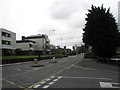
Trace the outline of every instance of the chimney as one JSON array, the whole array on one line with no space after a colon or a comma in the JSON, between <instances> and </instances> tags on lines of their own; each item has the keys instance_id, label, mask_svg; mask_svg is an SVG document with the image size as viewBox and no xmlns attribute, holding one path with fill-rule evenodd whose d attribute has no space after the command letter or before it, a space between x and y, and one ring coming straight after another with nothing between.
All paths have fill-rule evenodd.
<instances>
[{"instance_id":1,"label":"chimney","mask_svg":"<svg viewBox=\"0 0 120 90\"><path fill-rule=\"evenodd\" d=\"M25 36L22 36L22 41L26 40L25 39Z\"/></svg>"}]
</instances>

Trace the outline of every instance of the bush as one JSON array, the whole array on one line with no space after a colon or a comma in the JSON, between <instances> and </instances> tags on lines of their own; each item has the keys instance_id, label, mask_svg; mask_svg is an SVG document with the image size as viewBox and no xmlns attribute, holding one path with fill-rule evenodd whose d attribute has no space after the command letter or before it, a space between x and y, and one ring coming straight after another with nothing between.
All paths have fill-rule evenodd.
<instances>
[{"instance_id":1,"label":"bush","mask_svg":"<svg viewBox=\"0 0 120 90\"><path fill-rule=\"evenodd\" d=\"M89 51L85 52L84 58L96 58L95 54L92 52Z\"/></svg>"}]
</instances>

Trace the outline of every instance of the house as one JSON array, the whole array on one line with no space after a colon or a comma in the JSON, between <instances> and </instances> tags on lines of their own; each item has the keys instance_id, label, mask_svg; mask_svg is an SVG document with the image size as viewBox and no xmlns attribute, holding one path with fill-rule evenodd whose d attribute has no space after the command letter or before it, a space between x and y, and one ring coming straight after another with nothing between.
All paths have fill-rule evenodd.
<instances>
[{"instance_id":1,"label":"house","mask_svg":"<svg viewBox=\"0 0 120 90\"><path fill-rule=\"evenodd\" d=\"M15 54L16 46L15 48L16 40L16 33L13 32L5 29L4 28L0 28L0 50L2 50L2 54L3 56L14 55Z\"/></svg>"}]
</instances>

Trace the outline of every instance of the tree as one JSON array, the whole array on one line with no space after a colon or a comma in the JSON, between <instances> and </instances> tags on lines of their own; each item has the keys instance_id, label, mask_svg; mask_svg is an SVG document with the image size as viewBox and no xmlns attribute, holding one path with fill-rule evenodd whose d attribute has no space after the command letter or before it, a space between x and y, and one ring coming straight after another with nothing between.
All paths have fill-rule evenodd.
<instances>
[{"instance_id":1,"label":"tree","mask_svg":"<svg viewBox=\"0 0 120 90\"><path fill-rule=\"evenodd\" d=\"M87 45L92 47L92 51L96 54L96 56L105 58L109 58L113 56L114 54L115 56L116 49L118 45L118 26L115 19L111 13L110 12L110 7L107 11L103 6L103 4L101 7L97 7L92 5L91 10L87 10L89 11L89 13L85 15L87 15L86 21L87 21L85 25L85 28L83 28L84 33L83 34L83 43L84 41L85 45Z\"/></svg>"}]
</instances>

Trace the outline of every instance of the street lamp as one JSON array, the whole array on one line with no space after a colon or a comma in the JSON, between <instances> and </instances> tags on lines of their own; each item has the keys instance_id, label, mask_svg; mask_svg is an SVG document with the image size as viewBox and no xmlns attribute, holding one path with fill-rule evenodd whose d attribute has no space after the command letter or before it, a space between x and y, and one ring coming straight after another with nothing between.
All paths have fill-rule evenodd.
<instances>
[{"instance_id":1,"label":"street lamp","mask_svg":"<svg viewBox=\"0 0 120 90\"><path fill-rule=\"evenodd\" d=\"M51 42L52 41L51 38L51 31L49 29L50 41ZM52 43L50 43L50 54L51 56L51 47ZM56 30L51 30L54 32Z\"/></svg>"}]
</instances>

